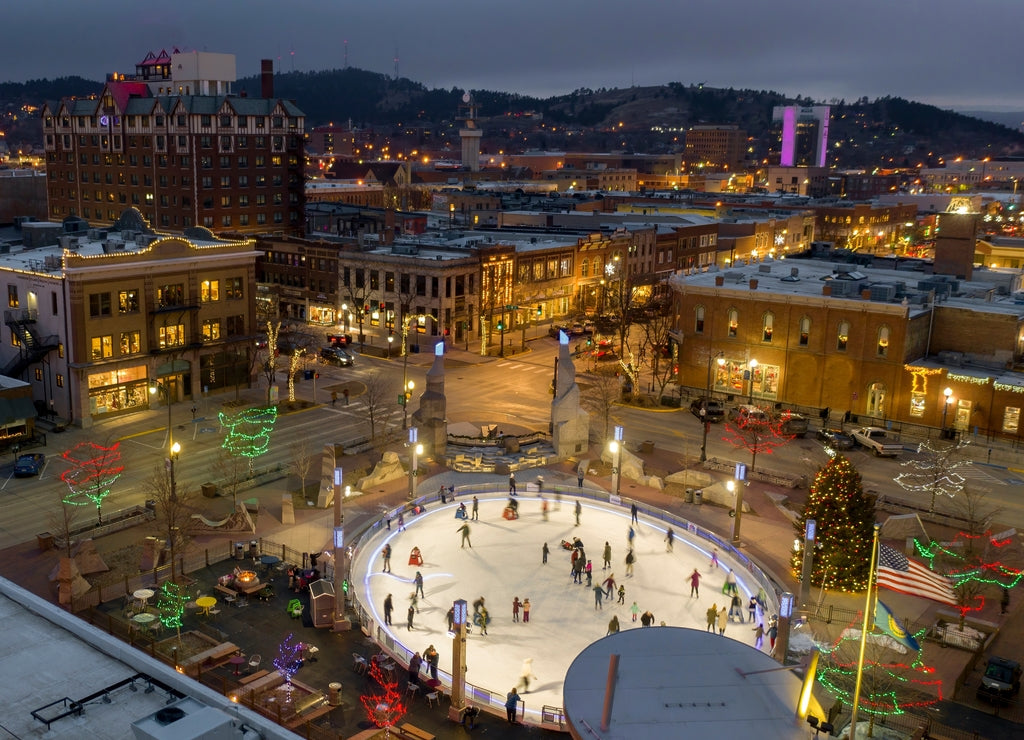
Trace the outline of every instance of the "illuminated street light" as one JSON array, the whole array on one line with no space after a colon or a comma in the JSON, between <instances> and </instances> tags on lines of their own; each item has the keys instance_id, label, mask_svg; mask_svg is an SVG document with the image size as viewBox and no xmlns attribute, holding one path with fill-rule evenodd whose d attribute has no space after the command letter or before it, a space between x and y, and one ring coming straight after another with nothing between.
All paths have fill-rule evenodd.
<instances>
[{"instance_id":1,"label":"illuminated street light","mask_svg":"<svg viewBox=\"0 0 1024 740\"><path fill-rule=\"evenodd\" d=\"M943 432L945 434L948 409L953 400L952 396L953 390L949 387L947 387L943 390L944 400L942 418L942 423L941 427Z\"/></svg>"},{"instance_id":2,"label":"illuminated street light","mask_svg":"<svg viewBox=\"0 0 1024 740\"><path fill-rule=\"evenodd\" d=\"M750 359L748 364L749 368L749 394L748 403L752 404L753 391L754 385L754 375L758 362L756 359Z\"/></svg>"}]
</instances>

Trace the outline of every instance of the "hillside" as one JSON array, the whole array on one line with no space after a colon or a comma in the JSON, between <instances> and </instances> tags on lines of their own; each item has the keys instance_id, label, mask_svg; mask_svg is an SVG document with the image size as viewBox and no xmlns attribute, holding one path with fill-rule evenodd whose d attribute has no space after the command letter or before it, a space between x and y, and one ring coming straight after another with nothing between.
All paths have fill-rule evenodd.
<instances>
[{"instance_id":1,"label":"hillside","mask_svg":"<svg viewBox=\"0 0 1024 740\"><path fill-rule=\"evenodd\" d=\"M664 86L617 89L579 89L569 94L541 100L506 92L473 90L485 136L484 148L505 149L512 140L522 149L536 148L603 151L626 150L655 153L682 150L685 129L696 124L736 124L749 133L752 161L770 160L775 139L771 120L772 107L783 104L832 105L830 164L837 167L876 167L938 165L942 156L986 157L1024 154L1024 133L1004 125L894 97L858 101L790 99L771 91L723 89L675 82ZM308 127L329 123L375 128L384 135L414 126L432 132L434 142L443 143L455 122L463 90L430 89L408 78L393 79L381 74L352 69L275 74L275 95L294 100L306 113ZM101 84L70 76L59 80L0 84L0 109L9 144L42 143L39 123L22 110L62 96L99 92ZM260 88L258 76L238 80L234 90L256 96Z\"/></svg>"}]
</instances>

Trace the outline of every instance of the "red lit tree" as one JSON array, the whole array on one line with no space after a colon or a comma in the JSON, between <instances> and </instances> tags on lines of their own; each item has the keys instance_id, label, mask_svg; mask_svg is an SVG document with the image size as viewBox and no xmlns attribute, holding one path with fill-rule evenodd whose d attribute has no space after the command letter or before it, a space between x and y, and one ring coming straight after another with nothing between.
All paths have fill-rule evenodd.
<instances>
[{"instance_id":1,"label":"red lit tree","mask_svg":"<svg viewBox=\"0 0 1024 740\"><path fill-rule=\"evenodd\" d=\"M815 478L802 514L793 524L801 547L793 554L791 563L795 573L800 574L803 554L804 533L807 519L815 520L819 550L814 558L811 582L825 589L852 592L867 589L872 545L876 497L864 493L860 475L845 456L837 454L820 469Z\"/></svg>"},{"instance_id":2,"label":"red lit tree","mask_svg":"<svg viewBox=\"0 0 1024 740\"><path fill-rule=\"evenodd\" d=\"M788 412L778 417L772 417L766 409L762 409L760 413L745 413L724 425L728 435L721 438L737 449L745 449L752 454L751 473L755 468L758 453L771 454L775 448L784 445L793 439L794 435L783 432L784 425L789 416Z\"/></svg>"},{"instance_id":3,"label":"red lit tree","mask_svg":"<svg viewBox=\"0 0 1024 740\"><path fill-rule=\"evenodd\" d=\"M61 479L69 488L69 492L62 502L72 505L86 505L90 502L96 506L98 519L102 523L101 509L103 501L109 494L112 486L124 471L124 466L120 464L121 456L118 442L108 448L91 442L81 442L63 453L62 457L71 467L60 475Z\"/></svg>"},{"instance_id":4,"label":"red lit tree","mask_svg":"<svg viewBox=\"0 0 1024 740\"><path fill-rule=\"evenodd\" d=\"M360 700L367 714L368 719L378 727L390 727L396 724L406 713L406 708L398 691L398 683L392 678L386 677L377 660L370 661L369 670L371 678L383 689L383 693L373 693L360 696Z\"/></svg>"}]
</instances>

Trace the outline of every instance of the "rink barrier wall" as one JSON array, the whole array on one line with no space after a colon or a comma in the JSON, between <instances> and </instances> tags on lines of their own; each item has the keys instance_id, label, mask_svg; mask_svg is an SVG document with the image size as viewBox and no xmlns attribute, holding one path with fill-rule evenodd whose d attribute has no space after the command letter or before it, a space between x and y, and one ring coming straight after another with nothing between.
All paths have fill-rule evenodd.
<instances>
[{"instance_id":1,"label":"rink barrier wall","mask_svg":"<svg viewBox=\"0 0 1024 740\"><path fill-rule=\"evenodd\" d=\"M640 514L704 541L710 549L704 552L710 558L712 549L718 549L720 556L726 555L740 566L748 579L764 591L771 606L770 613L777 613L781 595L785 590L782 579L762 568L726 539L697 524L658 507L653 507L640 501L615 495L594 487L553 484L544 486L542 493L566 495L620 507L628 514L634 502ZM419 506L424 512L440 502L440 493L436 492L414 498L399 506L383 509L378 517L364 524L354 532L349 532L348 563L352 562L359 550L386 528L388 520L395 520L400 512L408 521ZM359 599L358 591L353 588L349 598L364 635L406 670L416 650L409 650L378 625ZM466 681L466 703L500 717L505 718L505 694L474 685ZM525 701L521 710L523 721L542 728L566 732L564 724L546 719L552 716L564 716L564 708L542 707L527 713ZM448 502L476 494L502 492L504 486L491 482L456 486L453 497L445 494ZM439 668L440 691L447 697L451 696L452 674ZM535 483L530 486L531 492L536 491Z\"/></svg>"}]
</instances>

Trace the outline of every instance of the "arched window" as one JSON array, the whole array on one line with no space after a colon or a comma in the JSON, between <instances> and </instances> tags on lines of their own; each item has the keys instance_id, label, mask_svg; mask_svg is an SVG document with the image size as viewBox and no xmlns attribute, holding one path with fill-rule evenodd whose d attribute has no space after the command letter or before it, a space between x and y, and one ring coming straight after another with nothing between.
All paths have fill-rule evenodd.
<instances>
[{"instance_id":1,"label":"arched window","mask_svg":"<svg viewBox=\"0 0 1024 740\"><path fill-rule=\"evenodd\" d=\"M588 277L588 270L589 262L585 257L581 262L581 277L584 278Z\"/></svg>"},{"instance_id":2,"label":"arched window","mask_svg":"<svg viewBox=\"0 0 1024 740\"><path fill-rule=\"evenodd\" d=\"M695 333L700 334L704 333L705 317L705 308L702 304L695 307L695 322L694 329Z\"/></svg>"},{"instance_id":3,"label":"arched window","mask_svg":"<svg viewBox=\"0 0 1024 740\"><path fill-rule=\"evenodd\" d=\"M763 317L762 336L762 341L768 343L772 342L773 330L774 314L771 312L766 312Z\"/></svg>"},{"instance_id":4,"label":"arched window","mask_svg":"<svg viewBox=\"0 0 1024 740\"><path fill-rule=\"evenodd\" d=\"M728 337L737 337L738 333L738 311L735 309L729 309L728 314Z\"/></svg>"},{"instance_id":5,"label":"arched window","mask_svg":"<svg viewBox=\"0 0 1024 740\"><path fill-rule=\"evenodd\" d=\"M883 325L878 329L877 348L877 355L880 357L884 357L888 355L889 339L889 326Z\"/></svg>"},{"instance_id":6,"label":"arched window","mask_svg":"<svg viewBox=\"0 0 1024 740\"><path fill-rule=\"evenodd\" d=\"M837 334L837 342L836 347L838 351L846 351L848 345L850 325L848 321L841 321L839 324Z\"/></svg>"},{"instance_id":7,"label":"arched window","mask_svg":"<svg viewBox=\"0 0 1024 740\"><path fill-rule=\"evenodd\" d=\"M799 337L799 346L808 346L809 340L809 335L811 323L810 318L805 316L801 318L800 322Z\"/></svg>"}]
</instances>

